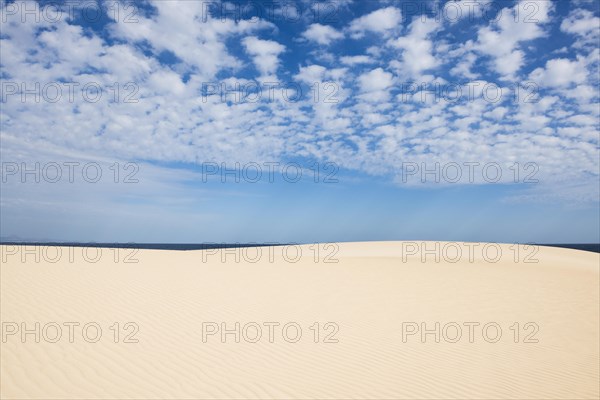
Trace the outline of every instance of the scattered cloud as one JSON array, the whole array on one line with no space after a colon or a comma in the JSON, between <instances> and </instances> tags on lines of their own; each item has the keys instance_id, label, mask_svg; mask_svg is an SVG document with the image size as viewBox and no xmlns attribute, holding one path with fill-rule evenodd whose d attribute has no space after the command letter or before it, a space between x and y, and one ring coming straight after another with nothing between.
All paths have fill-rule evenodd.
<instances>
[{"instance_id":1,"label":"scattered cloud","mask_svg":"<svg viewBox=\"0 0 600 400\"><path fill-rule=\"evenodd\" d=\"M547 33L543 26L550 21L550 14L554 7L552 2L544 0L519 2L511 8L504 8L498 12L499 20L479 29L476 49L481 53L491 57L493 69L505 79L510 80L514 79L517 73L526 62L526 51L520 46L525 42L544 37Z\"/></svg>"},{"instance_id":2,"label":"scattered cloud","mask_svg":"<svg viewBox=\"0 0 600 400\"><path fill-rule=\"evenodd\" d=\"M402 14L399 8L390 6L372 12L368 14L355 19L350 23L349 30L351 37L356 38L361 38L368 32L376 33L384 35L388 34L390 31L399 30L402 19Z\"/></svg>"},{"instance_id":3,"label":"scattered cloud","mask_svg":"<svg viewBox=\"0 0 600 400\"><path fill-rule=\"evenodd\" d=\"M529 79L540 84L540 85L554 87L562 87L569 86L573 84L581 84L585 82L587 77L587 71L584 64L579 60L570 61L569 59L559 58L547 61L545 68L538 68L529 75Z\"/></svg>"},{"instance_id":4,"label":"scattered cloud","mask_svg":"<svg viewBox=\"0 0 600 400\"><path fill-rule=\"evenodd\" d=\"M374 61L371 57L364 55L359 55L357 56L343 56L339 59L344 65L353 66L361 64L370 64L374 62Z\"/></svg>"},{"instance_id":5,"label":"scattered cloud","mask_svg":"<svg viewBox=\"0 0 600 400\"><path fill-rule=\"evenodd\" d=\"M254 63L262 76L269 76L275 74L280 64L279 55L285 51L285 47L276 41L268 40L262 40L254 36L249 36L244 38L242 42L248 54L252 56Z\"/></svg>"},{"instance_id":6,"label":"scattered cloud","mask_svg":"<svg viewBox=\"0 0 600 400\"><path fill-rule=\"evenodd\" d=\"M399 71L404 71L410 77L418 77L423 72L431 69L438 65L438 61L433 54L433 43L430 38L440 27L440 23L431 18L423 20L416 17L410 25L408 34L392 40L388 43L393 47L401 50L402 61L394 64Z\"/></svg>"},{"instance_id":7,"label":"scattered cloud","mask_svg":"<svg viewBox=\"0 0 600 400\"><path fill-rule=\"evenodd\" d=\"M320 45L328 46L331 42L342 39L344 37L343 33L336 30L333 27L319 24L320 23L316 23L310 25L305 32L301 33L303 37Z\"/></svg>"},{"instance_id":8,"label":"scattered cloud","mask_svg":"<svg viewBox=\"0 0 600 400\"><path fill-rule=\"evenodd\" d=\"M332 162L361 173L397 177L402 162L457 161L479 160L509 165L521 159L537 163L544 184L559 191L564 180L581 180L593 197L592 178L599 178L598 144L599 96L597 75L600 53L593 41L598 37L598 14L586 9L573 9L558 19L552 1L522 2L497 11L498 18L486 20L480 12L473 24L449 23L431 16L419 16L403 23L401 9L391 6L359 13L346 8L346 19L333 24L299 18L290 29L306 40L301 43L277 32L281 27L274 21L219 18L204 15L199 2L149 2L149 12L140 14L133 25L114 19L98 32L73 20L21 22L19 16L7 15L2 2L1 62L3 83L1 119L3 154L17 154L23 147L68 149L86 154L161 163L195 164L215 160L285 160L296 157ZM21 83L31 89L36 82L42 87L49 84L77 83L72 100L66 87L60 101L32 101L33 96L22 91ZM302 97L290 102L288 92L263 86L272 80L301 85ZM102 87L102 97L94 103L82 94L82 86L93 83ZM261 84L261 96L254 101L235 101L238 93ZM352 38L352 46L327 53L346 37ZM535 82L533 89L524 86L526 79Z\"/></svg>"}]
</instances>

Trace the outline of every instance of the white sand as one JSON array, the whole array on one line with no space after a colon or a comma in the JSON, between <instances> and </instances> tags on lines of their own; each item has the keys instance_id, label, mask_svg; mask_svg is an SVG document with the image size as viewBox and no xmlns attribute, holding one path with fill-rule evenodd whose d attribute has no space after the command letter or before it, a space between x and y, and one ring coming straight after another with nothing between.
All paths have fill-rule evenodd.
<instances>
[{"instance_id":1,"label":"white sand","mask_svg":"<svg viewBox=\"0 0 600 400\"><path fill-rule=\"evenodd\" d=\"M399 242L347 243L325 249L321 245L318 259L309 246L301 246L303 257L297 263L286 262L277 248L271 261L265 248L260 262L247 262L257 252L229 250L227 262L221 260L222 253L145 250L137 252L138 263L122 262L129 251L121 250L114 262L115 252L105 248L98 263L85 262L79 249L62 249L63 255L57 263L48 262L56 250L50 249L36 263L32 254L22 263L23 250L3 245L1 271L1 313L4 341L1 345L0 397L11 399L111 399L308 398L331 399L349 398L564 399L599 398L599 276L600 254L564 249L542 248L531 258L538 263L523 262L531 250L521 248L518 256L506 245L502 245L502 259L494 264L482 258L481 245L474 252L475 260L471 263L465 250L459 262L435 261L432 254L423 262L420 253L403 258L415 248ZM240 322L240 343L235 342L235 334L207 336L203 343L203 331L225 322L231 330ZM403 329L413 328L423 322L432 330L440 322L440 343L436 343L433 332L422 339L419 333L403 338ZM97 333L91 326L84 338L82 325L92 322L103 328L97 343L88 343ZM281 327L289 322L299 324L303 334L296 343L288 343L297 335L292 324L284 337ZM494 344L495 328L491 324L484 338L482 326L493 322L502 328L502 337ZM133 337L139 343L124 343L126 335L136 327L125 323L134 322L140 329ZM40 343L33 332L22 338L22 327L35 331L35 322L40 322ZM337 328L336 343L325 343L325 336ZM262 327L262 338L252 344L256 331L252 321ZM467 322L479 323L470 342ZM462 328L462 337L451 343L456 333L454 322ZM73 344L69 340L68 322L80 323L73 327ZM273 344L269 340L268 322L281 324L273 327ZM114 343L114 322L120 323L118 343ZM337 263L324 263L324 257L333 252ZM318 343L314 342L315 321L320 324ZM538 343L523 343L536 326L540 330L528 339ZM56 326L62 327L62 336L55 344ZM514 340L515 322L519 323L518 344Z\"/></svg>"}]
</instances>

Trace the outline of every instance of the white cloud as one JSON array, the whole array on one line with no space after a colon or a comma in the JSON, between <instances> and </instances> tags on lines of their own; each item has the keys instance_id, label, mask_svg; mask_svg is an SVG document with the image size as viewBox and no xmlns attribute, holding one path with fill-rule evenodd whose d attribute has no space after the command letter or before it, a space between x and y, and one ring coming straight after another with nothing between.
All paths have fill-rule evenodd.
<instances>
[{"instance_id":1,"label":"white cloud","mask_svg":"<svg viewBox=\"0 0 600 400\"><path fill-rule=\"evenodd\" d=\"M315 82L323 81L327 70L325 67L318 65L309 65L311 66L301 67L299 73L296 75L296 79L304 82L310 85Z\"/></svg>"},{"instance_id":2,"label":"white cloud","mask_svg":"<svg viewBox=\"0 0 600 400\"><path fill-rule=\"evenodd\" d=\"M390 97L389 89L391 88L394 83L394 78L392 74L380 68L377 68L363 74L358 77L358 83L359 89L362 94L358 97L365 101L378 103L388 101Z\"/></svg>"},{"instance_id":3,"label":"white cloud","mask_svg":"<svg viewBox=\"0 0 600 400\"><path fill-rule=\"evenodd\" d=\"M172 71L162 70L164 71L158 71L151 75L148 82L156 92L165 93L171 93L177 95L182 94L185 90L185 85L182 81L180 76Z\"/></svg>"},{"instance_id":4,"label":"white cloud","mask_svg":"<svg viewBox=\"0 0 600 400\"><path fill-rule=\"evenodd\" d=\"M344 65L355 66L353 65L365 64L369 64L374 63L374 61L371 57L364 55L359 55L357 56L344 56L340 58L340 60Z\"/></svg>"},{"instance_id":5,"label":"white cloud","mask_svg":"<svg viewBox=\"0 0 600 400\"><path fill-rule=\"evenodd\" d=\"M577 48L589 46L591 48L597 49L600 38L600 18L596 16L590 11L583 9L576 9L571 11L568 17L562 21L560 27L561 31L577 36L577 40L573 46Z\"/></svg>"},{"instance_id":6,"label":"white cloud","mask_svg":"<svg viewBox=\"0 0 600 400\"><path fill-rule=\"evenodd\" d=\"M389 31L396 30L400 28L402 17L400 9L393 7L388 7L374 11L369 14L359 17L351 22L349 28L350 33L353 38L360 38L367 32L372 32L381 34L385 34Z\"/></svg>"},{"instance_id":7,"label":"white cloud","mask_svg":"<svg viewBox=\"0 0 600 400\"><path fill-rule=\"evenodd\" d=\"M576 87L571 89L561 91L561 94L570 99L574 99L578 103L579 107L596 107L595 110L600 110L600 107L591 103L591 100L598 97L598 91L597 87L585 84L581 84Z\"/></svg>"},{"instance_id":8,"label":"white cloud","mask_svg":"<svg viewBox=\"0 0 600 400\"><path fill-rule=\"evenodd\" d=\"M371 71L360 76L358 79L360 91L364 93L376 91L385 90L393 85L393 75L390 73L385 71L381 68L378 68Z\"/></svg>"},{"instance_id":9,"label":"white cloud","mask_svg":"<svg viewBox=\"0 0 600 400\"><path fill-rule=\"evenodd\" d=\"M511 80L526 62L524 53L520 48L521 43L539 38L547 35L542 26L550 20L550 14L553 6L551 2L544 0L536 0L534 1L520 2L511 8L505 8L499 11L499 18L497 22L491 21L490 25L479 29L476 50L492 57L494 69L505 79Z\"/></svg>"},{"instance_id":10,"label":"white cloud","mask_svg":"<svg viewBox=\"0 0 600 400\"><path fill-rule=\"evenodd\" d=\"M585 82L587 74L586 68L580 60L572 61L568 59L560 58L547 61L545 68L537 68L529 75L529 79L542 86L557 87L565 87L574 84L580 84Z\"/></svg>"},{"instance_id":11,"label":"white cloud","mask_svg":"<svg viewBox=\"0 0 600 400\"><path fill-rule=\"evenodd\" d=\"M450 73L453 75L467 78L468 79L476 79L478 75L476 73L472 72L472 68L478 57L473 53L467 53L462 57L461 57L456 65L450 69Z\"/></svg>"},{"instance_id":12,"label":"white cloud","mask_svg":"<svg viewBox=\"0 0 600 400\"><path fill-rule=\"evenodd\" d=\"M329 45L333 41L342 39L345 36L340 32L330 26L315 23L310 25L306 31L302 33L303 37L309 40L317 43L321 45Z\"/></svg>"},{"instance_id":13,"label":"white cloud","mask_svg":"<svg viewBox=\"0 0 600 400\"><path fill-rule=\"evenodd\" d=\"M578 114L580 115L575 115L568 118L567 122L580 126L589 126L591 127L598 126L599 123L597 119L592 116L584 114Z\"/></svg>"},{"instance_id":14,"label":"white cloud","mask_svg":"<svg viewBox=\"0 0 600 400\"><path fill-rule=\"evenodd\" d=\"M285 51L285 46L282 45L274 41L268 40L261 40L254 36L244 37L242 41L247 53L251 55L256 66L262 76L267 76L276 73L280 62L278 55Z\"/></svg>"},{"instance_id":15,"label":"white cloud","mask_svg":"<svg viewBox=\"0 0 600 400\"><path fill-rule=\"evenodd\" d=\"M203 75L204 79L212 79L220 70L236 68L241 66L240 60L228 53L225 40L234 35L246 34L274 26L270 23L263 20L253 22L242 20L236 22L230 19L209 18L206 14L205 3L193 1L172 1L166 2L160 1L151 4L157 11L150 17L136 15L138 22L134 23L125 22L124 18L118 18L109 27L109 33L115 38L136 44L149 43L155 55L165 51L171 52L184 62L186 66ZM115 13L108 12L109 16L114 17Z\"/></svg>"},{"instance_id":16,"label":"white cloud","mask_svg":"<svg viewBox=\"0 0 600 400\"><path fill-rule=\"evenodd\" d=\"M503 118L507 114L508 110L506 107L505 107L499 106L501 107L496 107L491 111L486 114L486 116L495 120L499 120Z\"/></svg>"},{"instance_id":17,"label":"white cloud","mask_svg":"<svg viewBox=\"0 0 600 400\"><path fill-rule=\"evenodd\" d=\"M408 34L393 40L388 41L390 46L402 50L402 60L397 72L405 74L411 77L418 77L422 72L433 68L438 65L438 62L432 53L433 51L433 42L428 38L440 28L440 23L430 18L423 20L417 16L410 25Z\"/></svg>"},{"instance_id":18,"label":"white cloud","mask_svg":"<svg viewBox=\"0 0 600 400\"><path fill-rule=\"evenodd\" d=\"M300 67L299 73L294 76L295 79L308 85L311 87L309 97L302 105L303 106L311 109L312 113L307 120L307 124L303 125L303 130L307 132L319 132L319 135L330 135L339 133L347 130L351 123L348 112L340 108L340 105L348 95L348 91L344 89L344 79L348 76L348 71L344 68L328 69L320 65L313 64L308 66Z\"/></svg>"},{"instance_id":19,"label":"white cloud","mask_svg":"<svg viewBox=\"0 0 600 400\"><path fill-rule=\"evenodd\" d=\"M568 33L584 36L595 31L597 35L600 24L600 18L593 15L593 13L587 10L581 9L576 9L571 12L567 18L563 20L560 26L561 30Z\"/></svg>"}]
</instances>

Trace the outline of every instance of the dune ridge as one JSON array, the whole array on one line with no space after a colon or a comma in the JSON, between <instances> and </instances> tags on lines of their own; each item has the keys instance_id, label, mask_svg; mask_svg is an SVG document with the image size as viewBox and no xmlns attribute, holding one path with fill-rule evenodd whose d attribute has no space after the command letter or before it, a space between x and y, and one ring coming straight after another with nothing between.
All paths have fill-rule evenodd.
<instances>
[{"instance_id":1,"label":"dune ridge","mask_svg":"<svg viewBox=\"0 0 600 400\"><path fill-rule=\"evenodd\" d=\"M58 256L49 249L1 246L0 283L0 307L3 333L0 355L0 397L10 399L208 399L217 398L240 399L345 398L368 399L597 399L600 395L599 349L600 255L571 249L490 244L483 253L484 244L419 242L370 242L291 246L286 249L269 248L185 251L102 249L99 257L62 247Z\"/></svg>"}]
</instances>

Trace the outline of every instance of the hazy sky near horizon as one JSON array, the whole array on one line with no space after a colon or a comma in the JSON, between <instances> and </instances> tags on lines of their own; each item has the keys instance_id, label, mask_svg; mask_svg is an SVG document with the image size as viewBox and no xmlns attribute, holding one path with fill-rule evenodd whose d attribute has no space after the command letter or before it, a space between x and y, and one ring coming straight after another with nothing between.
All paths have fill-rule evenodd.
<instances>
[{"instance_id":1,"label":"hazy sky near horizon","mask_svg":"<svg viewBox=\"0 0 600 400\"><path fill-rule=\"evenodd\" d=\"M547 243L600 241L600 3L596 1L358 1L165 1L143 2L16 2L2 0L0 8L1 156L0 234L3 238L68 241L131 242L289 242L393 240L449 240Z\"/></svg>"}]
</instances>

